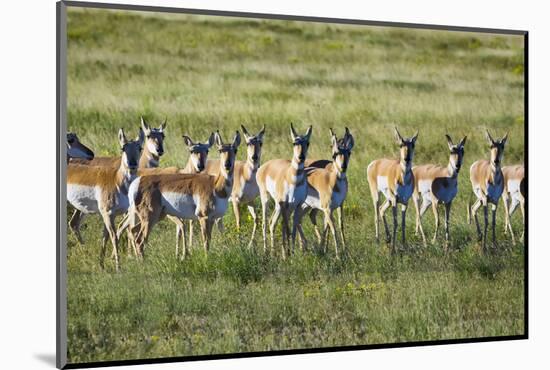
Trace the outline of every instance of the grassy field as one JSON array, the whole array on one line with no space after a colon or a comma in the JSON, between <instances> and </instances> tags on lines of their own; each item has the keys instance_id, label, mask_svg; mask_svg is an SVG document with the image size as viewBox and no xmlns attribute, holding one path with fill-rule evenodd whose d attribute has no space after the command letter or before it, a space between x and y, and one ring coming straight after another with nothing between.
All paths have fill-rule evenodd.
<instances>
[{"instance_id":1,"label":"grassy field","mask_svg":"<svg viewBox=\"0 0 550 370\"><path fill-rule=\"evenodd\" d=\"M476 159L489 157L482 131L487 126L496 137L510 131L504 162L508 164L523 162L524 119L523 40L520 36L502 36L452 32L178 15L68 10L68 126L99 155L119 155L115 132L122 126L132 136L137 134L140 114L157 123L169 118L162 166L185 166L187 155L181 134L187 134L196 140L205 140L218 127L225 139L244 122L251 133L267 126L262 160L291 157L288 126L292 120L300 132L311 123L314 127L309 157L326 158L330 156L328 127L336 128L340 136L347 125L356 139L348 173L350 185L346 208L348 255L336 261L332 248L328 255L298 254L285 261L265 257L260 250L247 250L245 240L251 229L251 219L247 217L240 236L235 230L232 212L225 217L226 233L222 236L215 230L212 252L207 259L196 244L189 259L180 263L174 256L175 228L167 221L153 229L144 263L122 254L122 272L117 274L110 260L105 271L99 270L101 223L99 217L87 217L83 234L87 244L80 246L70 234L68 248L68 359L72 362L192 355L524 334L524 245L513 246L504 234L502 206L498 214L499 251L486 256L479 253L473 226L466 223L467 202L472 200L468 169ZM398 155L391 129L395 123L405 136L420 130L414 163L447 163L448 151L444 135L448 131L455 140L468 134L464 166L451 220L452 245L448 253L442 251L442 240L423 250L420 238L414 235L414 207L408 208L407 227L409 249L393 258L385 245L375 243L371 200L366 179L366 165L375 158ZM428 211L424 224L429 236L433 230L433 216ZM310 222L306 221L305 234L313 237ZM513 227L521 229L520 217L516 215Z\"/></svg>"}]
</instances>

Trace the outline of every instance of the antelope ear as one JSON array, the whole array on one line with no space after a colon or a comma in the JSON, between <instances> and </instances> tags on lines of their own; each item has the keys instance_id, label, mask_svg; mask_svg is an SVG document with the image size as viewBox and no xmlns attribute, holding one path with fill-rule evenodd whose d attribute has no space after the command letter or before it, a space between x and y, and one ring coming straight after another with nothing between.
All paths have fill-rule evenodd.
<instances>
[{"instance_id":1,"label":"antelope ear","mask_svg":"<svg viewBox=\"0 0 550 370\"><path fill-rule=\"evenodd\" d=\"M292 121L290 124L290 132L292 141L294 142L297 136L298 136L293 126Z\"/></svg>"},{"instance_id":2,"label":"antelope ear","mask_svg":"<svg viewBox=\"0 0 550 370\"><path fill-rule=\"evenodd\" d=\"M241 124L241 129L242 129L245 140L248 141L250 137L250 136L247 130L244 126L244 125Z\"/></svg>"},{"instance_id":3,"label":"antelope ear","mask_svg":"<svg viewBox=\"0 0 550 370\"><path fill-rule=\"evenodd\" d=\"M306 132L305 136L307 140L309 140L312 132L312 126L311 124Z\"/></svg>"},{"instance_id":4,"label":"antelope ear","mask_svg":"<svg viewBox=\"0 0 550 370\"><path fill-rule=\"evenodd\" d=\"M501 140L502 145L505 145L506 144L509 132L507 132L503 138Z\"/></svg>"},{"instance_id":5,"label":"antelope ear","mask_svg":"<svg viewBox=\"0 0 550 370\"><path fill-rule=\"evenodd\" d=\"M462 147L464 146L467 139L467 136L466 136L460 141L459 146Z\"/></svg>"},{"instance_id":6,"label":"antelope ear","mask_svg":"<svg viewBox=\"0 0 550 370\"><path fill-rule=\"evenodd\" d=\"M452 140L450 136L447 133L445 136L447 140L447 142L449 149L452 149L453 145L454 145Z\"/></svg>"},{"instance_id":7,"label":"antelope ear","mask_svg":"<svg viewBox=\"0 0 550 370\"><path fill-rule=\"evenodd\" d=\"M257 136L261 142L263 141L263 137L265 133L265 124L264 124L261 131L257 134Z\"/></svg>"},{"instance_id":8,"label":"antelope ear","mask_svg":"<svg viewBox=\"0 0 550 370\"><path fill-rule=\"evenodd\" d=\"M419 131L417 130L413 137L411 139L412 142L415 143L418 137Z\"/></svg>"},{"instance_id":9,"label":"antelope ear","mask_svg":"<svg viewBox=\"0 0 550 370\"><path fill-rule=\"evenodd\" d=\"M149 125L147 123L143 117L144 116L140 116L141 124L141 128L146 136L149 136L151 132Z\"/></svg>"},{"instance_id":10,"label":"antelope ear","mask_svg":"<svg viewBox=\"0 0 550 370\"><path fill-rule=\"evenodd\" d=\"M194 144L192 140L189 136L185 135L181 136L183 137L185 145L190 146L194 145Z\"/></svg>"},{"instance_id":11,"label":"antelope ear","mask_svg":"<svg viewBox=\"0 0 550 370\"><path fill-rule=\"evenodd\" d=\"M404 141L402 137L397 128L398 127L394 127L394 132L395 138L398 144L401 145L402 145Z\"/></svg>"},{"instance_id":12,"label":"antelope ear","mask_svg":"<svg viewBox=\"0 0 550 370\"><path fill-rule=\"evenodd\" d=\"M145 135L142 129L140 129L138 134L137 141L139 142L140 146L143 146L143 144L145 140Z\"/></svg>"},{"instance_id":13,"label":"antelope ear","mask_svg":"<svg viewBox=\"0 0 550 370\"><path fill-rule=\"evenodd\" d=\"M345 135L343 136L347 137L345 136L349 136L351 135L350 131L348 127L345 127Z\"/></svg>"},{"instance_id":14,"label":"antelope ear","mask_svg":"<svg viewBox=\"0 0 550 370\"><path fill-rule=\"evenodd\" d=\"M353 148L354 144L354 139L352 134L347 131L346 143L348 150L351 150Z\"/></svg>"},{"instance_id":15,"label":"antelope ear","mask_svg":"<svg viewBox=\"0 0 550 370\"><path fill-rule=\"evenodd\" d=\"M240 144L241 142L241 137L239 131L236 131L236 134L235 134L232 146L236 149Z\"/></svg>"},{"instance_id":16,"label":"antelope ear","mask_svg":"<svg viewBox=\"0 0 550 370\"><path fill-rule=\"evenodd\" d=\"M337 148L337 138L335 134L332 129L333 128L329 128L329 130L331 138L331 144L332 146Z\"/></svg>"},{"instance_id":17,"label":"antelope ear","mask_svg":"<svg viewBox=\"0 0 550 370\"><path fill-rule=\"evenodd\" d=\"M490 143L488 144L494 145L494 141L488 130L486 130L486 140Z\"/></svg>"},{"instance_id":18,"label":"antelope ear","mask_svg":"<svg viewBox=\"0 0 550 370\"><path fill-rule=\"evenodd\" d=\"M128 142L124 132L122 128L120 128L118 134L119 143L122 149L127 142Z\"/></svg>"},{"instance_id":19,"label":"antelope ear","mask_svg":"<svg viewBox=\"0 0 550 370\"><path fill-rule=\"evenodd\" d=\"M215 144L219 147L221 147L223 145L223 141L220 134L219 135L219 131L216 131L215 135L214 133Z\"/></svg>"},{"instance_id":20,"label":"antelope ear","mask_svg":"<svg viewBox=\"0 0 550 370\"><path fill-rule=\"evenodd\" d=\"M215 133L212 132L206 144L210 147L213 145L214 145L215 141Z\"/></svg>"},{"instance_id":21,"label":"antelope ear","mask_svg":"<svg viewBox=\"0 0 550 370\"><path fill-rule=\"evenodd\" d=\"M160 132L164 132L165 128L166 130L167 122L167 118L165 118L165 119L161 125L160 124L159 130Z\"/></svg>"}]
</instances>

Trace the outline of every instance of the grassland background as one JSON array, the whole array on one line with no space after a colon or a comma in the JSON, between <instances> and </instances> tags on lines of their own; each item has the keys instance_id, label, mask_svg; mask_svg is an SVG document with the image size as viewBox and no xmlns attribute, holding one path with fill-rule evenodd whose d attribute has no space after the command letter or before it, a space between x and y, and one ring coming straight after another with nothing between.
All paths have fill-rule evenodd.
<instances>
[{"instance_id":1,"label":"grassland background","mask_svg":"<svg viewBox=\"0 0 550 370\"><path fill-rule=\"evenodd\" d=\"M356 142L348 173L350 184L346 212L349 255L340 261L329 255L299 254L284 262L247 250L242 239L251 231L251 220L246 217L241 237L235 232L232 212L225 217L226 234L214 232L213 251L206 260L196 245L190 259L179 263L174 256L175 229L166 221L154 229L144 264L123 256L121 274L114 273L112 263L102 272L98 265L101 229L100 217L88 217L84 231L86 246L78 246L74 237L68 237L68 359L74 362L364 344L522 334L524 327L524 245L512 246L503 234L502 209L498 213L498 234L502 251L488 256L479 255L473 226L466 223L466 207L471 195L467 169L472 162L488 155L482 131L486 127L497 135L511 131L504 158L505 164L523 162L523 38L514 36L263 20L69 9L68 18L68 127L99 155L119 155L115 131L122 126L133 136L137 133L140 114L157 123L168 117L168 128L162 165L184 165L187 157L181 134L204 141L218 127L226 138L244 122L251 132L267 125L263 161L277 157L289 158L288 124L292 121L299 128L314 124L310 157L326 158L330 155L328 128L350 127ZM410 251L392 258L383 244L375 244L371 200L366 179L366 165L375 158L397 155L390 127L396 123L405 136L420 131L414 163L446 163L449 155L443 135L447 130L455 139L468 134L464 166L451 220L453 244L450 253L443 254L440 241L424 250L414 233L414 209L408 209L407 228ZM429 235L433 229L433 216L428 211L424 224ZM305 234L313 236L308 221ZM520 230L518 217L513 225Z\"/></svg>"}]
</instances>

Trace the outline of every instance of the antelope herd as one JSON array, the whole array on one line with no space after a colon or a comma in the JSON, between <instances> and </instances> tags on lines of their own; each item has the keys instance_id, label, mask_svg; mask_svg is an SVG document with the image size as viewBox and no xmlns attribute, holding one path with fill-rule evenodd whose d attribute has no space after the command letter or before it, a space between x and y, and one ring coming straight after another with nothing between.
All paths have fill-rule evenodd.
<instances>
[{"instance_id":1,"label":"antelope herd","mask_svg":"<svg viewBox=\"0 0 550 370\"><path fill-rule=\"evenodd\" d=\"M304 134L299 134L291 123L287 158L272 159L261 164L265 125L257 134L250 134L243 125L230 142L224 142L219 132L213 133L202 143L184 135L183 140L190 154L186 167L158 167L164 152L166 121L154 129L142 118L136 139L130 141L121 128L117 135L122 155L115 157L94 157L94 152L84 145L74 133L67 133L67 201L76 209L68 224L80 243L84 243L79 229L84 215L99 213L104 223L100 263L103 268L107 239L112 243L115 268L120 269L118 243L124 229L128 235L128 250L141 259L144 255L144 248L153 227L166 217L176 224L176 257L186 258L193 241L193 222L199 222L204 250L208 253L214 223L223 232L223 218L231 201L237 230L241 227L240 205L246 205L253 222L249 248L255 244L257 226L256 199L260 197L263 247L267 254L274 252L276 223L281 219L281 258L285 258L294 252L297 237L303 252L308 251L308 242L302 226L303 216L308 215L314 227L318 248L326 252L329 230L332 236L336 258L346 247L343 206L349 189L347 171L355 140L348 127L340 139L330 128L331 159L307 159L313 128L309 126ZM375 238L379 241L379 223L382 218L386 240L395 252L398 225L397 208L401 208L401 244L406 245L405 227L406 213L411 197L416 211L416 233L420 232L425 247L427 243L422 223L422 217L431 204L435 219L432 243L437 240L439 224L438 204L445 206L445 250L450 240L449 226L451 206L458 193L458 178L464 157L466 136L455 144L449 135L445 135L449 153L448 165L427 164L412 166L418 132L405 139L395 127L394 133L400 157L375 159L365 168L374 208ZM479 159L470 167L470 179L476 202L468 207L468 222L474 217L478 239L485 251L489 224L488 207L491 207L491 229L493 245L496 246L495 216L499 199L503 200L505 212L505 234L509 232L515 245L516 239L509 219L519 205L525 219L525 182L523 165L501 166L508 135L495 140L487 130L485 134L490 147L488 159ZM239 146L245 146L245 161L236 160ZM324 230L319 231L316 218L319 211L323 216ZM385 214L390 207L393 221L391 233ZM267 215L270 198L275 205L268 224ZM218 159L208 159L211 147L218 152ZM116 215L125 215L118 228L114 225ZM477 214L483 208L484 222L482 229ZM384 196L383 204L378 200L381 192ZM335 210L337 214L337 226L333 216ZM267 241L268 225L270 236L269 245ZM186 238L186 222L190 234ZM184 251L180 254L180 240Z\"/></svg>"}]
</instances>

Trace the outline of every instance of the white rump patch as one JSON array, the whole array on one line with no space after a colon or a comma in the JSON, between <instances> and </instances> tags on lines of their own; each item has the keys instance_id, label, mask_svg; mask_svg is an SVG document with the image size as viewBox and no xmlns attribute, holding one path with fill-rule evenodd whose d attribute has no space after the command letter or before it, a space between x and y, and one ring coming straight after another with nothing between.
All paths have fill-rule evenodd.
<instances>
[{"instance_id":1,"label":"white rump patch","mask_svg":"<svg viewBox=\"0 0 550 370\"><path fill-rule=\"evenodd\" d=\"M272 198L276 199L276 181L271 178L270 176L266 176L266 187L267 191L271 194Z\"/></svg>"},{"instance_id":2,"label":"white rump patch","mask_svg":"<svg viewBox=\"0 0 550 370\"><path fill-rule=\"evenodd\" d=\"M384 194L386 198L389 198L391 196L389 188L388 178L385 176L377 176L377 183L378 191L383 193Z\"/></svg>"},{"instance_id":3,"label":"white rump patch","mask_svg":"<svg viewBox=\"0 0 550 370\"><path fill-rule=\"evenodd\" d=\"M431 191L432 180L420 180L418 183L418 190L421 194L430 193Z\"/></svg>"}]
</instances>

